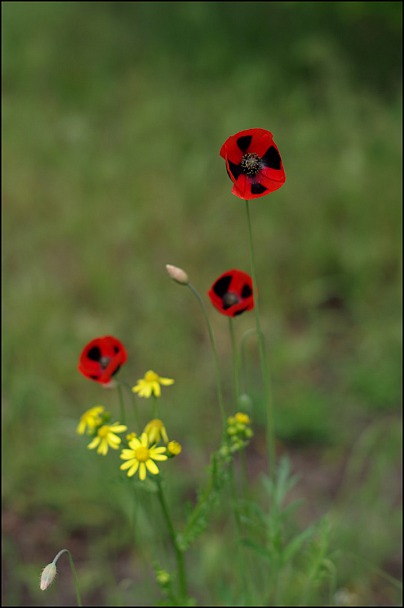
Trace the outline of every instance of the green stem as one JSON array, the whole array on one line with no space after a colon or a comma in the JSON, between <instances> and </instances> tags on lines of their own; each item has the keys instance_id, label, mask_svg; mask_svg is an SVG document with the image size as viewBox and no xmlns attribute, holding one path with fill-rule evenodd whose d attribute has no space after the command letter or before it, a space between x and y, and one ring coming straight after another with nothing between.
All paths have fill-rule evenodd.
<instances>
[{"instance_id":1,"label":"green stem","mask_svg":"<svg viewBox=\"0 0 404 608\"><path fill-rule=\"evenodd\" d=\"M80 608L82 606L78 580L77 573L74 564L72 556L69 550L65 549L64 549L60 551L59 552L54 559L53 562L56 567L56 564L58 560L63 553L67 553L68 555L71 568L73 575L75 588L76 592L77 604Z\"/></svg>"},{"instance_id":2,"label":"green stem","mask_svg":"<svg viewBox=\"0 0 404 608\"><path fill-rule=\"evenodd\" d=\"M240 359L241 379L242 391L245 393L247 390L247 382L246 378L247 376L246 369L245 346L246 339L252 335L257 333L255 328L254 328L246 331L242 336L240 340Z\"/></svg>"},{"instance_id":3,"label":"green stem","mask_svg":"<svg viewBox=\"0 0 404 608\"><path fill-rule=\"evenodd\" d=\"M133 409L136 427L139 433L141 428L139 415L137 405L136 397L132 390L132 388L130 384L126 382L122 381L119 381L119 384L126 387L129 391L132 399L133 405Z\"/></svg>"},{"instance_id":4,"label":"green stem","mask_svg":"<svg viewBox=\"0 0 404 608\"><path fill-rule=\"evenodd\" d=\"M158 414L158 399L154 393L153 391L153 417L154 419L159 417Z\"/></svg>"},{"instance_id":5,"label":"green stem","mask_svg":"<svg viewBox=\"0 0 404 608\"><path fill-rule=\"evenodd\" d=\"M239 382L240 374L240 365L236 343L235 335L234 320L232 317L229 317L229 326L231 341L232 348L233 368L234 389L234 393L235 403L237 407L238 398L240 394L240 380Z\"/></svg>"},{"instance_id":6,"label":"green stem","mask_svg":"<svg viewBox=\"0 0 404 608\"><path fill-rule=\"evenodd\" d=\"M162 487L160 476L156 476L156 480L158 491L158 495L160 503L167 526L168 530L174 549L176 557L178 578L179 592L180 597L185 600L187 597L187 588L185 566L184 557L184 553L178 543L176 534Z\"/></svg>"},{"instance_id":7,"label":"green stem","mask_svg":"<svg viewBox=\"0 0 404 608\"><path fill-rule=\"evenodd\" d=\"M275 437L273 421L273 414L271 389L267 359L263 335L260 324L259 307L259 302L257 286L253 240L251 223L249 205L249 201L246 199L246 210L249 240L251 267L251 273L254 291L254 310L259 350L260 361L266 407L267 429L266 428L267 438L268 464L271 477L273 480L275 476Z\"/></svg>"},{"instance_id":8,"label":"green stem","mask_svg":"<svg viewBox=\"0 0 404 608\"><path fill-rule=\"evenodd\" d=\"M208 314L207 313L206 308L202 299L198 291L194 287L191 283L187 283L187 285L192 292L196 297L203 313L207 326L209 334L211 346L214 357L214 362L215 368L218 399L222 419L223 431L226 427L226 417L224 405L222 385L221 378L218 355L217 351L214 337Z\"/></svg>"},{"instance_id":9,"label":"green stem","mask_svg":"<svg viewBox=\"0 0 404 608\"><path fill-rule=\"evenodd\" d=\"M118 393L120 409L120 421L122 424L126 424L126 421L125 408L123 396L121 383L118 382L117 386L118 388Z\"/></svg>"}]
</instances>

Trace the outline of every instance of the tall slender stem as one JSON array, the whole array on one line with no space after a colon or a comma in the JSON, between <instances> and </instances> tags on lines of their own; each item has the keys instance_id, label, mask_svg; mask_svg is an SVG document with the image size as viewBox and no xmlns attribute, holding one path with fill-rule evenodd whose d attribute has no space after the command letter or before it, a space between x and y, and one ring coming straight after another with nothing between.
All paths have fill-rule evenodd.
<instances>
[{"instance_id":1,"label":"tall slender stem","mask_svg":"<svg viewBox=\"0 0 404 608\"><path fill-rule=\"evenodd\" d=\"M126 421L125 408L123 396L121 383L118 382L117 385L118 389L118 393L120 409L120 420L122 424L126 424Z\"/></svg>"},{"instance_id":2,"label":"tall slender stem","mask_svg":"<svg viewBox=\"0 0 404 608\"><path fill-rule=\"evenodd\" d=\"M233 364L234 392L235 403L237 404L237 401L240 394L240 364L236 342L235 334L234 321L233 317L229 317L229 327L231 340Z\"/></svg>"},{"instance_id":3,"label":"tall slender stem","mask_svg":"<svg viewBox=\"0 0 404 608\"><path fill-rule=\"evenodd\" d=\"M273 421L273 415L272 398L269 373L267 358L263 334L261 329L259 311L259 302L257 286L255 258L250 214L249 201L246 199L246 211L249 239L251 269L251 273L254 289L254 310L259 350L261 370L266 408L267 427L266 431L267 437L268 463L271 478L274 479L275 473L275 437Z\"/></svg>"},{"instance_id":4,"label":"tall slender stem","mask_svg":"<svg viewBox=\"0 0 404 608\"><path fill-rule=\"evenodd\" d=\"M55 557L53 561L55 565L63 553L67 553L68 555L71 568L73 575L75 588L76 592L77 604L80 608L82 605L77 574L71 553L68 549L62 549Z\"/></svg>"},{"instance_id":5,"label":"tall slender stem","mask_svg":"<svg viewBox=\"0 0 404 608\"><path fill-rule=\"evenodd\" d=\"M154 391L152 395L153 399L153 418L158 418L158 399L154 393Z\"/></svg>"},{"instance_id":6,"label":"tall slender stem","mask_svg":"<svg viewBox=\"0 0 404 608\"><path fill-rule=\"evenodd\" d=\"M184 557L184 553L178 543L176 534L162 487L161 481L159 476L157 476L156 480L158 491L158 495L171 540L175 551L177 566L178 582L180 598L184 600L187 598L187 587L185 567Z\"/></svg>"},{"instance_id":7,"label":"tall slender stem","mask_svg":"<svg viewBox=\"0 0 404 608\"><path fill-rule=\"evenodd\" d=\"M223 431L226 427L226 417L224 405L222 385L221 378L218 355L212 328L210 322L204 303L198 291L194 287L191 283L187 283L187 285L192 292L196 297L203 313L207 326L209 334L211 345L212 350L214 357L217 389L219 405L222 419Z\"/></svg>"},{"instance_id":8,"label":"tall slender stem","mask_svg":"<svg viewBox=\"0 0 404 608\"><path fill-rule=\"evenodd\" d=\"M121 385L126 387L129 391L132 399L133 405L133 410L136 427L138 430L139 433L141 428L139 415L137 405L136 398L132 390L132 388L130 384L124 381L118 381L118 386Z\"/></svg>"}]
</instances>

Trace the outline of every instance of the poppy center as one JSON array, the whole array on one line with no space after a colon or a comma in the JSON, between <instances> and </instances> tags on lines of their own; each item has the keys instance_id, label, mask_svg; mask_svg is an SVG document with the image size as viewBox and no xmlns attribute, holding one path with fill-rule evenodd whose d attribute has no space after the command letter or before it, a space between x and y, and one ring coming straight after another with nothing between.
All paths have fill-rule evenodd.
<instances>
[{"instance_id":1,"label":"poppy center","mask_svg":"<svg viewBox=\"0 0 404 608\"><path fill-rule=\"evenodd\" d=\"M239 302L239 299L236 294L231 292L226 292L228 293L225 293L222 299L223 301L223 305L227 308Z\"/></svg>"},{"instance_id":2,"label":"poppy center","mask_svg":"<svg viewBox=\"0 0 404 608\"><path fill-rule=\"evenodd\" d=\"M254 176L260 171L261 167L261 158L255 153L245 153L241 161L241 166L243 173L250 176Z\"/></svg>"},{"instance_id":3,"label":"poppy center","mask_svg":"<svg viewBox=\"0 0 404 608\"><path fill-rule=\"evenodd\" d=\"M135 451L135 455L136 459L140 462L146 462L149 458L149 449L143 446L139 446Z\"/></svg>"},{"instance_id":4,"label":"poppy center","mask_svg":"<svg viewBox=\"0 0 404 608\"><path fill-rule=\"evenodd\" d=\"M105 370L110 362L111 359L108 357L105 356L100 358L99 362L102 369Z\"/></svg>"}]
</instances>

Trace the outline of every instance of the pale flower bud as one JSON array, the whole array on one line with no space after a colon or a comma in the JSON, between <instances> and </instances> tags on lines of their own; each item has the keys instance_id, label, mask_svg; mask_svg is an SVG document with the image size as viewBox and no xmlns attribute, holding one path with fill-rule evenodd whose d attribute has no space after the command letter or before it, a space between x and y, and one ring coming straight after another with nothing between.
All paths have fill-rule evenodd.
<instances>
[{"instance_id":1,"label":"pale flower bud","mask_svg":"<svg viewBox=\"0 0 404 608\"><path fill-rule=\"evenodd\" d=\"M172 265L166 264L166 269L168 274L173 280L182 285L186 285L190 282L188 276L185 271L180 268L177 267Z\"/></svg>"},{"instance_id":2,"label":"pale flower bud","mask_svg":"<svg viewBox=\"0 0 404 608\"><path fill-rule=\"evenodd\" d=\"M45 567L41 575L40 584L40 589L43 591L47 589L53 581L56 575L57 571L56 566L54 562L52 562Z\"/></svg>"}]
</instances>

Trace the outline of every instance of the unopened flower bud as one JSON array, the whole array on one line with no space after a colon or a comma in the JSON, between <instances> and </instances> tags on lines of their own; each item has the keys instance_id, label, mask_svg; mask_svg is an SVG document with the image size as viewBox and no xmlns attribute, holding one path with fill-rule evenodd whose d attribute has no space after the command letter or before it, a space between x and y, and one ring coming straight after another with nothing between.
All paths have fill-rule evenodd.
<instances>
[{"instance_id":1,"label":"unopened flower bud","mask_svg":"<svg viewBox=\"0 0 404 608\"><path fill-rule=\"evenodd\" d=\"M163 570L159 570L156 575L157 582L162 586L166 586L170 583L171 579L170 575L167 571Z\"/></svg>"},{"instance_id":2,"label":"unopened flower bud","mask_svg":"<svg viewBox=\"0 0 404 608\"><path fill-rule=\"evenodd\" d=\"M52 562L45 567L41 575L40 584L40 589L43 591L47 589L53 581L56 575L57 571L56 566L54 562Z\"/></svg>"},{"instance_id":3,"label":"unopened flower bud","mask_svg":"<svg viewBox=\"0 0 404 608\"><path fill-rule=\"evenodd\" d=\"M252 400L251 398L248 394L244 393L240 395L239 396L237 400L238 407L243 410L251 413L252 409Z\"/></svg>"},{"instance_id":4,"label":"unopened flower bud","mask_svg":"<svg viewBox=\"0 0 404 608\"><path fill-rule=\"evenodd\" d=\"M168 264L167 263L166 268L167 272L170 277L171 278L178 283L182 285L186 285L190 282L188 276L185 271L178 267Z\"/></svg>"},{"instance_id":5,"label":"unopened flower bud","mask_svg":"<svg viewBox=\"0 0 404 608\"><path fill-rule=\"evenodd\" d=\"M176 441L170 441L167 446L168 451L172 456L176 456L180 454L182 450L182 447L180 443Z\"/></svg>"}]
</instances>

